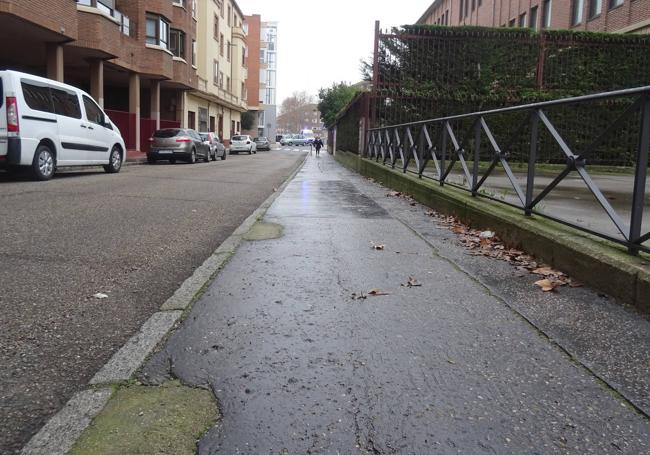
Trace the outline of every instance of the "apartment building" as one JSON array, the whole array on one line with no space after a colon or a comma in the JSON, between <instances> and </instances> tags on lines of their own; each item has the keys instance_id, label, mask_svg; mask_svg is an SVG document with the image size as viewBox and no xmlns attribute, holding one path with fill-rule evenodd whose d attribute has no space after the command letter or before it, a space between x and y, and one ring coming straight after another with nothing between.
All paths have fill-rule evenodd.
<instances>
[{"instance_id":1,"label":"apartment building","mask_svg":"<svg viewBox=\"0 0 650 455\"><path fill-rule=\"evenodd\" d=\"M278 22L262 22L260 30L260 49L259 53L260 69L259 94L260 108L258 116L258 130L260 134L274 141L277 134L278 125L277 114L277 75L278 35Z\"/></svg>"},{"instance_id":2,"label":"apartment building","mask_svg":"<svg viewBox=\"0 0 650 455\"><path fill-rule=\"evenodd\" d=\"M198 79L189 59L192 44L196 38L196 14L195 1L189 0L0 0L0 38L5 45L0 47L0 69L15 69L65 82L89 91L107 111L122 132L129 150L145 149L150 132L161 126L179 126L182 122L184 92L197 88Z\"/></svg>"},{"instance_id":3,"label":"apartment building","mask_svg":"<svg viewBox=\"0 0 650 455\"><path fill-rule=\"evenodd\" d=\"M497 27L529 27L535 29L570 29L582 31L627 33L650 33L650 0L435 0L418 21L418 24L447 25L451 26L470 25Z\"/></svg>"},{"instance_id":4,"label":"apartment building","mask_svg":"<svg viewBox=\"0 0 650 455\"><path fill-rule=\"evenodd\" d=\"M231 137L241 132L241 114L247 110L248 99L246 82L248 74L247 65L247 29L241 9L234 0L200 0L198 3L197 40L193 45L192 65L196 69L198 77L198 86L186 94L184 115L187 126L201 131L214 131L228 144Z\"/></svg>"}]
</instances>

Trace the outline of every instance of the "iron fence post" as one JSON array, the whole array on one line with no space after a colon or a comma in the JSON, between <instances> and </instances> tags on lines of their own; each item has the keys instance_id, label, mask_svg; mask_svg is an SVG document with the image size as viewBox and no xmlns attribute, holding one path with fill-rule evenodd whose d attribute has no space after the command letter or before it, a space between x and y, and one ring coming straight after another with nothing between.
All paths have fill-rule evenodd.
<instances>
[{"instance_id":1,"label":"iron fence post","mask_svg":"<svg viewBox=\"0 0 650 455\"><path fill-rule=\"evenodd\" d=\"M534 197L535 169L538 149L539 127L539 119L538 110L535 110L531 116L530 144L528 161L527 180L526 194L525 213L526 216L531 216L533 208L532 205Z\"/></svg>"},{"instance_id":2,"label":"iron fence post","mask_svg":"<svg viewBox=\"0 0 650 455\"><path fill-rule=\"evenodd\" d=\"M440 186L444 186L444 179L446 168L446 155L448 143L447 132L447 127L448 123L446 120L443 125L441 141L441 160L440 173L439 180Z\"/></svg>"},{"instance_id":3,"label":"iron fence post","mask_svg":"<svg viewBox=\"0 0 650 455\"><path fill-rule=\"evenodd\" d=\"M475 197L477 196L477 189L479 169L480 152L481 132L482 128L481 121L483 117L479 117L475 124L474 156L472 174L472 196Z\"/></svg>"},{"instance_id":4,"label":"iron fence post","mask_svg":"<svg viewBox=\"0 0 650 455\"><path fill-rule=\"evenodd\" d=\"M629 254L638 255L639 249L637 246L641 237L641 233L645 200L645 191L650 150L650 98L646 94L643 100L640 130L639 145L637 153L637 160L633 193L632 209L629 240L632 245L629 248Z\"/></svg>"}]
</instances>

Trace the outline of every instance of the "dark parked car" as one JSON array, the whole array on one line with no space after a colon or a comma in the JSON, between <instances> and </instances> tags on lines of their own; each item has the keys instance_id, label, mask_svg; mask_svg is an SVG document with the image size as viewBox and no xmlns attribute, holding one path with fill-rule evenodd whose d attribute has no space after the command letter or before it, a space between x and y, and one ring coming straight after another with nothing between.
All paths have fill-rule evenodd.
<instances>
[{"instance_id":1,"label":"dark parked car","mask_svg":"<svg viewBox=\"0 0 650 455\"><path fill-rule=\"evenodd\" d=\"M217 158L221 158L221 160L225 160L227 156L225 147L216 134L212 132L201 132L199 133L205 144L210 145L210 158L215 162Z\"/></svg>"},{"instance_id":2,"label":"dark parked car","mask_svg":"<svg viewBox=\"0 0 650 455\"><path fill-rule=\"evenodd\" d=\"M150 150L147 156L149 163L154 163L158 160L167 160L172 164L179 160L186 161L190 163L194 163L200 158L209 163L210 155L210 146L204 143L200 135L195 131L191 129L171 128L156 131L150 141L151 145Z\"/></svg>"},{"instance_id":3,"label":"dark parked car","mask_svg":"<svg viewBox=\"0 0 650 455\"><path fill-rule=\"evenodd\" d=\"M268 151L272 150L271 149L270 143L267 138L263 137L259 137L254 139L255 144L256 142L257 150L259 151L263 150Z\"/></svg>"}]
</instances>

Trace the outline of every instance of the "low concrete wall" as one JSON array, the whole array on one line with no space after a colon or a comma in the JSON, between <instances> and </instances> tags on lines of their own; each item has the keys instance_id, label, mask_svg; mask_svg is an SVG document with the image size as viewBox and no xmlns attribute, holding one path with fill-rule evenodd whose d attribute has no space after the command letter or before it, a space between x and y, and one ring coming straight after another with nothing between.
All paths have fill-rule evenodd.
<instances>
[{"instance_id":1,"label":"low concrete wall","mask_svg":"<svg viewBox=\"0 0 650 455\"><path fill-rule=\"evenodd\" d=\"M508 246L521 249L591 287L614 297L646 313L650 313L650 269L642 259L628 255L623 247L549 220L539 217L527 217L510 207L482 198L474 198L470 194L448 187L441 187L437 182L421 179L411 174L406 174L370 160L360 158L354 154L337 150L335 157L342 165L363 175L372 178L386 186L409 195L419 202L444 214L453 215L472 227L494 230Z\"/></svg>"}]
</instances>

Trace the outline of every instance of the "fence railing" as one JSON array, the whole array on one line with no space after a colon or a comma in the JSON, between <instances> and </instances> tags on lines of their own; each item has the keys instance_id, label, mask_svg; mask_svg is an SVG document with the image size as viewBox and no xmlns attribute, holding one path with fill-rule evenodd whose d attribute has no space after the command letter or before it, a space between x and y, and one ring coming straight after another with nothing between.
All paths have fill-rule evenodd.
<instances>
[{"instance_id":1,"label":"fence railing","mask_svg":"<svg viewBox=\"0 0 650 455\"><path fill-rule=\"evenodd\" d=\"M400 160L402 172L408 172L468 191L475 197L483 197L521 209L527 215L536 214L626 246L631 254L650 251L645 243L650 241L650 232L642 232L650 143L650 86L464 114L370 129L366 133L365 156L395 167ZM625 129L625 141L634 136L633 156L631 160L634 170L629 222L620 215L589 172L588 167L597 150L602 150L604 144L618 143L617 130ZM538 210L540 205L558 185L575 171L621 236L617 236L563 219L551 212ZM558 108L578 113L593 104L615 102L619 108L613 115L604 115L597 129L585 122L581 133L579 119L567 128L565 115L560 125L549 113ZM560 173L549 183L544 183L541 192L535 193L540 150L549 147L556 148L563 167ZM516 202L507 202L482 191L484 184L498 166L502 167L508 182L516 196ZM516 159L526 163L525 186L517 179L510 164L519 149ZM451 181L450 174L459 165L464 182ZM491 125L498 125L498 135Z\"/></svg>"}]
</instances>

